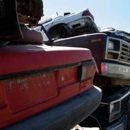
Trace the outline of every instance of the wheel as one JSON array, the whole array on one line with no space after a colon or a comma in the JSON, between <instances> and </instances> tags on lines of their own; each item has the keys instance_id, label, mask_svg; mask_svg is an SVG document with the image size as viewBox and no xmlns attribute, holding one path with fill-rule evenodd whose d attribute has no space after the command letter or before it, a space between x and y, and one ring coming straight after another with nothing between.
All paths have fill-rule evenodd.
<instances>
[{"instance_id":1,"label":"wheel","mask_svg":"<svg viewBox=\"0 0 130 130\"><path fill-rule=\"evenodd\" d=\"M72 30L66 25L58 25L54 27L49 30L49 34L51 38L55 40L61 38L66 38L71 36L72 34Z\"/></svg>"},{"instance_id":2,"label":"wheel","mask_svg":"<svg viewBox=\"0 0 130 130\"><path fill-rule=\"evenodd\" d=\"M61 25L60 28L59 32L60 30L59 34L60 32L60 38L66 38L71 36L72 32L72 30L66 25Z\"/></svg>"}]
</instances>

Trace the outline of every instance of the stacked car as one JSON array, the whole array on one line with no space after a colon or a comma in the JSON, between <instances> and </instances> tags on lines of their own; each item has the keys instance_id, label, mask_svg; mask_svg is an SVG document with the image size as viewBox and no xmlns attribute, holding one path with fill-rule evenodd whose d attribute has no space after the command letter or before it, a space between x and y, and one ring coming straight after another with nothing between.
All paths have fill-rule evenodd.
<instances>
[{"instance_id":1,"label":"stacked car","mask_svg":"<svg viewBox=\"0 0 130 130\"><path fill-rule=\"evenodd\" d=\"M99 32L99 30L96 25L94 21L94 17L91 12L87 9L86 9L73 13L68 13L65 15L64 16L42 17L39 23L39 24L43 24L45 29L47 30L51 38L55 40L61 38L71 37L73 36L80 35L86 33L90 33Z\"/></svg>"},{"instance_id":2,"label":"stacked car","mask_svg":"<svg viewBox=\"0 0 130 130\"><path fill-rule=\"evenodd\" d=\"M120 30L118 30L111 28L102 31L98 31L98 28L94 22L94 18L89 14L91 13L87 13L86 17L91 20L92 25L90 31L88 28L86 32L85 31L77 33L75 37L72 35L66 38L60 37L56 40L53 43L54 46L65 46L83 48L88 48L91 50L92 54L95 59L99 71L96 74L94 78L94 84L99 86L102 89L103 93L102 100L98 109L87 118L79 124L82 126L97 127L98 127L102 130L129 130L130 126L128 122L130 121L130 66L130 34L127 32ZM69 20L72 23L76 23L72 16L76 14L78 18L78 13L74 13L74 14L68 14ZM53 28L53 24L50 29L46 28L46 22L45 27L43 23L43 25L49 33ZM58 21L58 25L54 25L54 28L55 27L63 23L63 21L61 20L62 21ZM75 29L71 28L69 22L68 25L73 33L74 31L75 33ZM62 16L64 17L62 19L66 19L66 24L68 22L66 16ZM84 20L81 18L76 21ZM82 27L85 28L89 26L87 26ZM58 35L56 36L60 36L60 34Z\"/></svg>"},{"instance_id":3,"label":"stacked car","mask_svg":"<svg viewBox=\"0 0 130 130\"><path fill-rule=\"evenodd\" d=\"M31 40L25 42L20 40L23 36L17 14L16 1L14 0L11 1L7 0L1 0L0 3L0 45L0 62L1 60L0 69L0 129L7 130L35 130L33 129L42 130L40 129L49 130L57 130L70 129L80 122L89 115L97 108L100 103L102 94L101 89L93 85L93 81L96 71L98 71L96 66L95 61L89 49L68 47L59 47L49 46L44 43L50 43L48 42L46 36L46 41L37 43Z\"/></svg>"}]
</instances>

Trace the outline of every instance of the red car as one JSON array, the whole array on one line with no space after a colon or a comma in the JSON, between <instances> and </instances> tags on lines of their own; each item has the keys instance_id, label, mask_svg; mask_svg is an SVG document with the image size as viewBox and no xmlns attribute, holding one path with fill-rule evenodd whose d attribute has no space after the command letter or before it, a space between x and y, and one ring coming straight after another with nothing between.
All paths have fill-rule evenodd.
<instances>
[{"instance_id":1,"label":"red car","mask_svg":"<svg viewBox=\"0 0 130 130\"><path fill-rule=\"evenodd\" d=\"M16 11L16 4L15 0L9 1L10 0L1 1L0 8L2 11L5 10L5 12L1 12L3 16L1 17L0 24L0 46L1 44L0 51L0 92L0 129L7 130L34 130L32 129L57 130L70 129L80 122L97 108L100 102L102 94L100 89L94 86L93 85L93 78L96 71L96 65L94 60L89 49L83 49L67 47L58 47L48 46L43 43L26 43L18 41L22 36ZM7 23L10 19L10 24Z\"/></svg>"}]
</instances>

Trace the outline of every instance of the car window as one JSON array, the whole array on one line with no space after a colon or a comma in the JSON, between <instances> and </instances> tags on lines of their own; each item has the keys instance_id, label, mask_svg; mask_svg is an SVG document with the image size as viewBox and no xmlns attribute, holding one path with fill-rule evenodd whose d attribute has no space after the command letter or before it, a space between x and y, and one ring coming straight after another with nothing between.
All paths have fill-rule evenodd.
<instances>
[{"instance_id":1,"label":"car window","mask_svg":"<svg viewBox=\"0 0 130 130\"><path fill-rule=\"evenodd\" d=\"M49 22L52 21L52 18L48 17L42 17L40 21L38 22L44 24Z\"/></svg>"},{"instance_id":2,"label":"car window","mask_svg":"<svg viewBox=\"0 0 130 130\"><path fill-rule=\"evenodd\" d=\"M37 27L33 27L33 29L34 29L41 32L43 37L43 42L48 45L50 45L52 42L51 38L49 37L46 31L43 26L39 24Z\"/></svg>"},{"instance_id":3,"label":"car window","mask_svg":"<svg viewBox=\"0 0 130 130\"><path fill-rule=\"evenodd\" d=\"M48 36L46 34L42 28L41 32L42 32L44 42L48 42L49 40Z\"/></svg>"}]
</instances>

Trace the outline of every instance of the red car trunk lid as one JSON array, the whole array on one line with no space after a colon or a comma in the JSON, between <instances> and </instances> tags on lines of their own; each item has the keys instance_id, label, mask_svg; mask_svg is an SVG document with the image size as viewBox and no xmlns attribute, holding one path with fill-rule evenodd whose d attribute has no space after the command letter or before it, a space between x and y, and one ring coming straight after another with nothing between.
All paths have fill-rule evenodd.
<instances>
[{"instance_id":1,"label":"red car trunk lid","mask_svg":"<svg viewBox=\"0 0 130 130\"><path fill-rule=\"evenodd\" d=\"M0 48L0 62L1 60L0 69L0 118L0 128L4 127L8 125L23 119L40 112L56 105L63 101L68 99L92 87L92 80L86 82L81 85L78 79L78 67L81 63L81 61L85 61L92 60L91 52L87 49L78 48L58 47L41 46L31 45L26 46L8 46Z\"/></svg>"}]
</instances>

